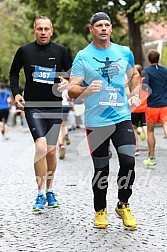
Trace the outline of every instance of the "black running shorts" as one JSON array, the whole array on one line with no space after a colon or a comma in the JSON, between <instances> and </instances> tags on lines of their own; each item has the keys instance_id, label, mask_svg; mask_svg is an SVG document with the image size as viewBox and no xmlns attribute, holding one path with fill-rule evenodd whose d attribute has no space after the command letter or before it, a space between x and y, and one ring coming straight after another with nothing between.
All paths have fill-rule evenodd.
<instances>
[{"instance_id":1,"label":"black running shorts","mask_svg":"<svg viewBox=\"0 0 167 252\"><path fill-rule=\"evenodd\" d=\"M0 121L4 121L2 122L7 123L9 115L9 109L1 109L0 112Z\"/></svg>"},{"instance_id":2,"label":"black running shorts","mask_svg":"<svg viewBox=\"0 0 167 252\"><path fill-rule=\"evenodd\" d=\"M25 116L31 133L34 140L35 142L38 138L42 137L46 137L47 143L49 145L56 145L60 129L60 126L62 122L62 108L36 108L27 108L29 109L25 109Z\"/></svg>"}]
</instances>

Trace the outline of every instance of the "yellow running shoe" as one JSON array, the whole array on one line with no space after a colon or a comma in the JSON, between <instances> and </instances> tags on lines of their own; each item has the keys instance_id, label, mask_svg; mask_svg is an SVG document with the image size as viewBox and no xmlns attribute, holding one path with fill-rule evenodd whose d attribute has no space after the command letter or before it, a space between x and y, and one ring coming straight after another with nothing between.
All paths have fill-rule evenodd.
<instances>
[{"instance_id":1,"label":"yellow running shoe","mask_svg":"<svg viewBox=\"0 0 167 252\"><path fill-rule=\"evenodd\" d=\"M148 159L143 161L143 164L146 166L151 166L156 165L156 161L155 158L148 158Z\"/></svg>"},{"instance_id":2,"label":"yellow running shoe","mask_svg":"<svg viewBox=\"0 0 167 252\"><path fill-rule=\"evenodd\" d=\"M132 214L131 209L130 209L128 204L127 207L124 203L122 206L122 208L118 208L118 203L115 210L118 216L118 217L122 218L123 224L126 229L130 229L132 230L137 228L137 223L133 215Z\"/></svg>"},{"instance_id":3,"label":"yellow running shoe","mask_svg":"<svg viewBox=\"0 0 167 252\"><path fill-rule=\"evenodd\" d=\"M146 137L144 133L141 133L140 135L140 139L143 141L145 141Z\"/></svg>"},{"instance_id":4,"label":"yellow running shoe","mask_svg":"<svg viewBox=\"0 0 167 252\"><path fill-rule=\"evenodd\" d=\"M137 132L139 136L142 132L142 127L137 127Z\"/></svg>"},{"instance_id":5,"label":"yellow running shoe","mask_svg":"<svg viewBox=\"0 0 167 252\"><path fill-rule=\"evenodd\" d=\"M103 210L97 211L95 214L94 227L104 229L108 227L107 216L107 212L106 208Z\"/></svg>"},{"instance_id":6,"label":"yellow running shoe","mask_svg":"<svg viewBox=\"0 0 167 252\"><path fill-rule=\"evenodd\" d=\"M60 144L62 145L59 145L59 159L64 159L65 157L65 149L64 145Z\"/></svg>"},{"instance_id":7,"label":"yellow running shoe","mask_svg":"<svg viewBox=\"0 0 167 252\"><path fill-rule=\"evenodd\" d=\"M68 136L68 134L66 134L65 137L66 144L69 145L71 144L71 142Z\"/></svg>"}]
</instances>

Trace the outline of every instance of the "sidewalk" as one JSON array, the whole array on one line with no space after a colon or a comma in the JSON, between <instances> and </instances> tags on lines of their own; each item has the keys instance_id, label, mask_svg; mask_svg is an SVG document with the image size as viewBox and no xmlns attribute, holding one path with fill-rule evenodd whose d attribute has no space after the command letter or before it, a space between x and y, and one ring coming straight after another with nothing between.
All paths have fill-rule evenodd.
<instances>
[{"instance_id":1,"label":"sidewalk","mask_svg":"<svg viewBox=\"0 0 167 252\"><path fill-rule=\"evenodd\" d=\"M161 127L156 128L156 138L157 142L156 149L157 165L151 168L147 168L143 166L143 161L147 156L147 146L146 142L139 142L141 156L136 158L136 179L134 187L134 192L130 200L130 202L139 225L139 228L135 231L128 231L123 229L121 220L116 217L114 211L117 201L117 187L116 183L118 167L117 155L112 147L113 156L110 162L110 171L108 195L108 207L109 227L105 230L101 230L93 228L94 209L93 208L93 198L91 186L91 182L93 171L92 162L88 152L84 129L78 129L70 133L71 145L67 146L66 158L63 160L58 160L58 167L56 173L54 185L60 205L59 209L50 209L46 208L44 214L33 214L32 208L37 192L35 178L33 168L33 159L34 151L33 142L28 129L19 126L15 128L10 128L10 138L7 142L0 137L0 158L1 162L0 169L1 178L0 189L1 193L0 202L1 207L0 212L0 252L15 252L19 251L32 252L42 251L47 252L130 252L138 251L143 252L149 252L166 251L167 223L166 213L167 175L167 140L163 138L163 131Z\"/></svg>"}]
</instances>

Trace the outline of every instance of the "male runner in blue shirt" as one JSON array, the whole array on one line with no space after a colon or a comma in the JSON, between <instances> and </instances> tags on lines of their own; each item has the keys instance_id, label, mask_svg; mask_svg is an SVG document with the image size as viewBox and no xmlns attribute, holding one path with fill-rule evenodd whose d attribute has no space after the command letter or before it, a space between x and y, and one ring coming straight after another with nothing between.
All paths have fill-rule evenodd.
<instances>
[{"instance_id":1,"label":"male runner in blue shirt","mask_svg":"<svg viewBox=\"0 0 167 252\"><path fill-rule=\"evenodd\" d=\"M116 212L122 219L125 227L131 229L135 229L137 225L136 221L131 212L128 201L132 193L132 187L135 177L135 138L131 120L131 114L129 104L133 106L139 106L140 102L139 95L139 89L137 87L140 83L139 75L134 65L134 57L129 48L110 42L110 38L112 30L112 25L110 17L106 13L100 12L93 15L90 21L89 29L92 34L93 38L92 42L84 49L79 51L73 63L70 80L69 93L70 98L84 98L85 110L85 123L88 142L94 166L94 175L92 180L92 184L94 196L95 219L94 226L98 228L107 228L108 224L107 219L107 208L106 197L108 184L109 166L109 157L108 153L110 140L111 140L117 152L120 166L118 174L118 203L116 207ZM131 91L131 97L128 104L126 93L126 84L127 80Z\"/></svg>"}]
</instances>

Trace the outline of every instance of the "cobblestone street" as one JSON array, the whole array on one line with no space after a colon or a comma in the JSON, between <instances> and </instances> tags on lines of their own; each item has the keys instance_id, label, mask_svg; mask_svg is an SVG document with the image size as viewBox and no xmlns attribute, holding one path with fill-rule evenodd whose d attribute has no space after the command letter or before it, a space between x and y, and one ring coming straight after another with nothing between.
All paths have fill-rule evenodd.
<instances>
[{"instance_id":1,"label":"cobblestone street","mask_svg":"<svg viewBox=\"0 0 167 252\"><path fill-rule=\"evenodd\" d=\"M60 203L60 207L56 209L50 209L46 207L42 214L37 214L33 213L32 208L37 194L37 190L33 167L34 146L30 133L26 127L18 126L14 128L10 127L10 137L8 141L4 140L0 135L0 173L1 177L0 190L1 194L0 201L0 252L15 252L19 251L34 252L40 251L47 252L102 252L106 251L117 252L132 252L136 251L147 252L163 252L167 251L166 247L167 227L167 210L166 206L167 184L167 140L163 138L163 131L162 127L157 127L155 132L157 141L156 152L157 165L151 168L144 167L143 163L143 159L147 158L147 146L146 141L139 142L140 150L140 156L136 158L136 178L132 197L130 199L130 203L139 226L137 230L133 231L128 231L123 228L121 220L115 216L115 208L117 201L117 186L116 182L118 169L118 161L115 151L112 146L113 157L110 160L110 171L108 195L108 212L109 228L101 230L93 228L94 209L93 208L93 198L91 186L93 167L91 159L88 152L84 129L77 129L70 133L71 145L66 146L66 158L63 160L58 160L58 165L54 182L54 186L57 197Z\"/></svg>"}]
</instances>

